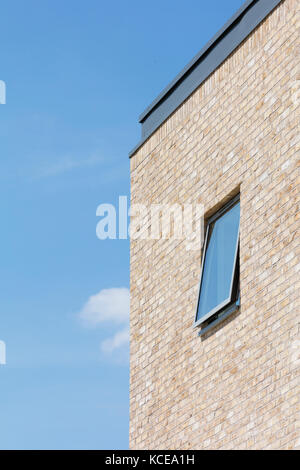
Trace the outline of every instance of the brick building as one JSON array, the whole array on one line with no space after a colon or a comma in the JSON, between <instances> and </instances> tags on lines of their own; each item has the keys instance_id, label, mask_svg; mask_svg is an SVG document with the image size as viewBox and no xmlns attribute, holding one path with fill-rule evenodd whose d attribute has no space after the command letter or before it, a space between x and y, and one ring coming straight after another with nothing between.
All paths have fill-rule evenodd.
<instances>
[{"instance_id":1,"label":"brick building","mask_svg":"<svg viewBox=\"0 0 300 470\"><path fill-rule=\"evenodd\" d=\"M299 390L299 239L299 0L249 0L146 110L141 116L142 140L130 154L131 172L131 204L169 204L202 203L204 208L206 241L200 250L187 250L184 240L135 238L131 240L131 309L130 448L136 449L293 449L300 445L297 411Z\"/></svg>"}]
</instances>

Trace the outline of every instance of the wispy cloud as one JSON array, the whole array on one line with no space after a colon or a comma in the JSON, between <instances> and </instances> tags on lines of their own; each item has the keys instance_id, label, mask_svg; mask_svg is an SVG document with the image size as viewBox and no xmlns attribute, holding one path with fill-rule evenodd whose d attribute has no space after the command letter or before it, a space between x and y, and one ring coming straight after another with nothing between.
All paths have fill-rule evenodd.
<instances>
[{"instance_id":1,"label":"wispy cloud","mask_svg":"<svg viewBox=\"0 0 300 470\"><path fill-rule=\"evenodd\" d=\"M47 178L50 177L57 176L64 173L69 172L75 169L80 168L84 168L93 167L104 161L102 157L95 155L89 157L80 159L70 156L66 156L62 157L54 163L48 163L38 169L35 175L35 179Z\"/></svg>"},{"instance_id":2,"label":"wispy cloud","mask_svg":"<svg viewBox=\"0 0 300 470\"><path fill-rule=\"evenodd\" d=\"M123 351L124 347L127 347L129 343L129 318L130 302L129 289L125 288L111 288L102 290L98 293L91 296L84 305L79 314L79 317L85 326L95 327L105 322L113 324L122 324L123 328L117 331L110 337L102 341L101 345L100 345L102 352L111 354L115 351Z\"/></svg>"},{"instance_id":3,"label":"wispy cloud","mask_svg":"<svg viewBox=\"0 0 300 470\"><path fill-rule=\"evenodd\" d=\"M117 349L121 348L123 346L127 346L129 342L129 326L124 329L119 331L112 337L105 340L101 343L101 349L102 351L107 353L111 353Z\"/></svg>"}]
</instances>

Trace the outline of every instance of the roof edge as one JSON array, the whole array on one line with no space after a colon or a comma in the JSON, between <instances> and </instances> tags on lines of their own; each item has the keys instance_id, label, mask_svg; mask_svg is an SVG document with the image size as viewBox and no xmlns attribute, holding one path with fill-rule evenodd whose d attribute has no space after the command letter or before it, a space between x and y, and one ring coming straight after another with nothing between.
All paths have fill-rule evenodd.
<instances>
[{"instance_id":1,"label":"roof edge","mask_svg":"<svg viewBox=\"0 0 300 470\"><path fill-rule=\"evenodd\" d=\"M260 0L247 0L240 8L225 24L205 45L183 69L177 75L139 116L139 122L142 123L148 115L165 97L172 89L176 87L181 80L185 78L183 77L188 74L191 68L195 66L208 51L212 47L218 42L223 34L226 34L226 32L232 25L244 12L251 4L255 3Z\"/></svg>"},{"instance_id":2,"label":"roof edge","mask_svg":"<svg viewBox=\"0 0 300 470\"><path fill-rule=\"evenodd\" d=\"M272 11L282 0L246 0L241 7L225 24L176 77L169 84L145 110L139 117L139 121L142 125L142 137L140 142L129 152L130 159L136 152L172 113L216 70L226 59Z\"/></svg>"}]
</instances>

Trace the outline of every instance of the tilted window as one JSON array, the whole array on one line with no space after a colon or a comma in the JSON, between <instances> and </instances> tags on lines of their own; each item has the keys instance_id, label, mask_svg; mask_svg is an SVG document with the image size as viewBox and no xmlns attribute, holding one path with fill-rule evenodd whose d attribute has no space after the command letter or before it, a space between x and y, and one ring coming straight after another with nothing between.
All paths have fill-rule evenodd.
<instances>
[{"instance_id":1,"label":"tilted window","mask_svg":"<svg viewBox=\"0 0 300 470\"><path fill-rule=\"evenodd\" d=\"M240 207L239 196L237 196L208 220L203 256L197 308L195 322L195 326L202 324L210 319L213 319L220 314L227 311L232 305L237 303L239 299L239 241Z\"/></svg>"}]
</instances>

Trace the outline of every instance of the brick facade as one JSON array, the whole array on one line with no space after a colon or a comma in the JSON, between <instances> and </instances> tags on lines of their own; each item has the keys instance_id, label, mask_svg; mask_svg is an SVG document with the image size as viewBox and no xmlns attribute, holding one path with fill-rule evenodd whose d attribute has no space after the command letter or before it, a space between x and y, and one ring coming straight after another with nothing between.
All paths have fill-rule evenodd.
<instances>
[{"instance_id":1,"label":"brick facade","mask_svg":"<svg viewBox=\"0 0 300 470\"><path fill-rule=\"evenodd\" d=\"M300 435L297 426L297 408L299 393L299 360L297 356L300 282L299 239L299 79L299 4L297 0L284 0L226 60L159 128L131 158L131 203L202 203L208 216L239 191L241 203L240 236L240 271L241 309L200 339L193 325L200 274L201 252L187 250L184 241L156 240L131 240L131 312L130 447L135 449L291 449L300 445Z\"/></svg>"}]
</instances>

